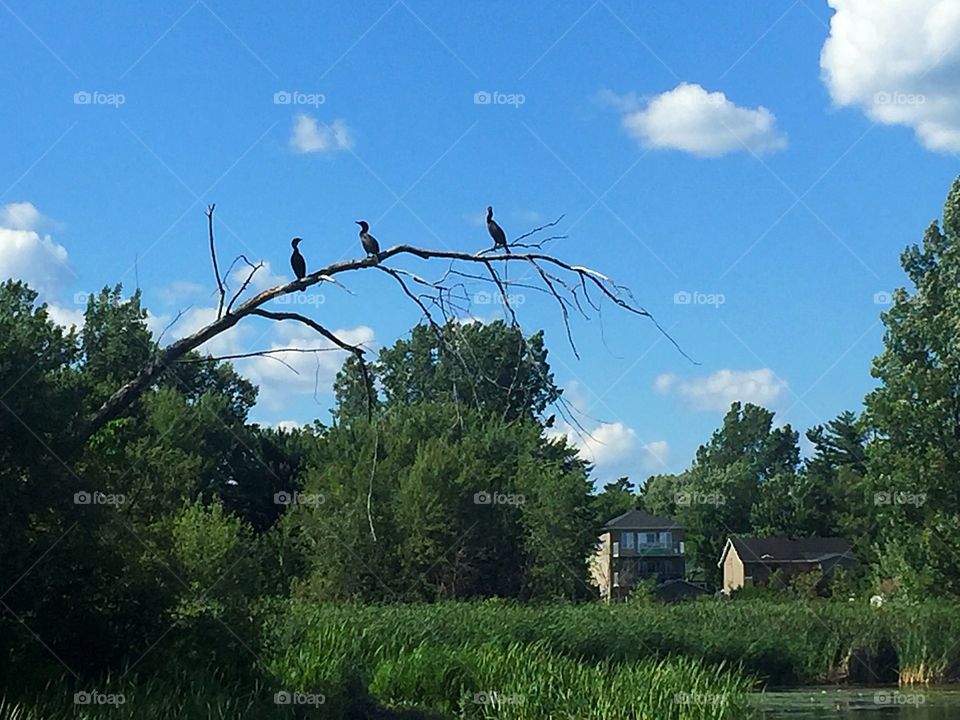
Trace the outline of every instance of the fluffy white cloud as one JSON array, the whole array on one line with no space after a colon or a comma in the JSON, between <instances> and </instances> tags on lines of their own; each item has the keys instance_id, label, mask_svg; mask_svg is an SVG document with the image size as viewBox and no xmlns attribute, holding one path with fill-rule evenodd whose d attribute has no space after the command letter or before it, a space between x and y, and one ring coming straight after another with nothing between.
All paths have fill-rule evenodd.
<instances>
[{"instance_id":1,"label":"fluffy white cloud","mask_svg":"<svg viewBox=\"0 0 960 720\"><path fill-rule=\"evenodd\" d=\"M29 202L20 202L18 203L11 203L6 205L0 209L0 227L18 230L32 230L36 229L44 218L33 204Z\"/></svg>"},{"instance_id":2,"label":"fluffy white cloud","mask_svg":"<svg viewBox=\"0 0 960 720\"><path fill-rule=\"evenodd\" d=\"M263 266L254 274L247 291L255 294L263 290L294 280L292 273L289 277L273 273L270 263L266 261L259 261ZM228 278L228 282L231 289L229 296L238 291L250 274L251 268L245 264L235 267Z\"/></svg>"},{"instance_id":3,"label":"fluffy white cloud","mask_svg":"<svg viewBox=\"0 0 960 720\"><path fill-rule=\"evenodd\" d=\"M338 119L327 125L319 123L315 118L305 114L298 114L295 119L290 140L291 148L298 153L312 153L316 152L327 153L352 149L354 145L353 133L344 120Z\"/></svg>"},{"instance_id":4,"label":"fluffy white cloud","mask_svg":"<svg viewBox=\"0 0 960 720\"><path fill-rule=\"evenodd\" d=\"M953 152L960 150L960 44L960 4L955 0L827 0L835 12L831 20L830 33L822 49L820 61L824 79L834 101L839 105L858 107L877 123L912 127L921 142L931 150Z\"/></svg>"},{"instance_id":5,"label":"fluffy white cloud","mask_svg":"<svg viewBox=\"0 0 960 720\"><path fill-rule=\"evenodd\" d=\"M601 98L621 110L624 129L644 146L659 149L674 149L705 157L715 157L746 150L760 154L777 151L786 147L786 137L777 129L775 116L766 107L746 108L737 106L721 92L709 92L698 84L682 83L675 88L655 97L644 105L633 95L617 96L607 91L601 93Z\"/></svg>"},{"instance_id":6,"label":"fluffy white cloud","mask_svg":"<svg viewBox=\"0 0 960 720\"><path fill-rule=\"evenodd\" d=\"M73 274L68 265L68 254L65 248L51 239L49 235L40 235L35 228L43 217L31 203L13 203L0 208L0 280L13 279L24 280L46 300L53 298Z\"/></svg>"},{"instance_id":7,"label":"fluffy white cloud","mask_svg":"<svg viewBox=\"0 0 960 720\"><path fill-rule=\"evenodd\" d=\"M714 410L727 411L732 402L737 401L769 407L778 401L787 388L787 382L779 377L768 367L754 370L739 371L723 369L705 377L688 379L682 379L673 374L664 374L657 377L654 383L654 389L661 394L675 393L691 402L695 408L702 410Z\"/></svg>"},{"instance_id":8,"label":"fluffy white cloud","mask_svg":"<svg viewBox=\"0 0 960 720\"><path fill-rule=\"evenodd\" d=\"M329 393L336 375L347 356L346 352L338 349L330 342L297 323L286 322L273 325L269 347L262 343L253 350L292 348L318 350L322 352L283 352L236 361L237 370L261 388L260 399L269 410L280 410L289 406L290 401L305 396ZM360 326L355 328L333 330L335 335L350 344L369 346L374 340L374 331L368 327Z\"/></svg>"},{"instance_id":9,"label":"fluffy white cloud","mask_svg":"<svg viewBox=\"0 0 960 720\"><path fill-rule=\"evenodd\" d=\"M553 431L549 433L551 437L565 437L570 444L578 448L581 458L595 465L595 475L602 481L625 475L635 477L639 472L665 471L669 458L669 444L664 440L658 440L647 443L641 442L635 430L620 422L610 423L602 423L584 433L560 420Z\"/></svg>"},{"instance_id":10,"label":"fluffy white cloud","mask_svg":"<svg viewBox=\"0 0 960 720\"><path fill-rule=\"evenodd\" d=\"M291 402L318 394L329 394L334 378L348 354L309 329L295 322L264 321L255 325L247 320L213 338L198 349L202 353L219 357L260 351L293 348L323 351L314 353L285 351L263 356L237 359L231 361L238 372L260 387L259 402L270 411L288 410ZM182 338L197 331L215 320L216 307L202 307L189 309L167 332L169 340ZM374 340L374 331L368 327L360 327L332 331L347 343L369 347Z\"/></svg>"}]
</instances>

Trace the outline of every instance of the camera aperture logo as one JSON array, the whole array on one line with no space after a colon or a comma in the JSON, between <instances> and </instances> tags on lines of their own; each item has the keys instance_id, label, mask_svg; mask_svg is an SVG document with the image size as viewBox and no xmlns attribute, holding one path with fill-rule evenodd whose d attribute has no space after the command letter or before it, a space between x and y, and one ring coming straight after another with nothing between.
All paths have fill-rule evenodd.
<instances>
[{"instance_id":1,"label":"camera aperture logo","mask_svg":"<svg viewBox=\"0 0 960 720\"><path fill-rule=\"evenodd\" d=\"M474 494L473 498L475 505L512 505L517 506L525 503L525 496L522 494L511 494L487 491L480 491Z\"/></svg>"},{"instance_id":2,"label":"camera aperture logo","mask_svg":"<svg viewBox=\"0 0 960 720\"><path fill-rule=\"evenodd\" d=\"M674 293L674 304L679 305L696 305L711 306L718 308L726 302L724 293L706 293L698 291L691 291L681 290Z\"/></svg>"},{"instance_id":3,"label":"camera aperture logo","mask_svg":"<svg viewBox=\"0 0 960 720\"><path fill-rule=\"evenodd\" d=\"M107 505L118 506L124 504L126 497L122 494L109 494L97 491L92 492L84 491L75 492L73 498L75 505Z\"/></svg>"},{"instance_id":4,"label":"camera aperture logo","mask_svg":"<svg viewBox=\"0 0 960 720\"><path fill-rule=\"evenodd\" d=\"M274 694L274 703L277 705L296 705L319 706L325 703L325 695L318 693L312 693L293 691L280 691Z\"/></svg>"},{"instance_id":5,"label":"camera aperture logo","mask_svg":"<svg viewBox=\"0 0 960 720\"><path fill-rule=\"evenodd\" d=\"M74 703L77 705L113 705L118 706L125 703L125 696L121 693L113 694L103 693L95 691L81 691L74 694Z\"/></svg>"},{"instance_id":6,"label":"camera aperture logo","mask_svg":"<svg viewBox=\"0 0 960 720\"><path fill-rule=\"evenodd\" d=\"M275 303L279 305L316 306L325 304L325 295L321 293L294 292L283 295L275 299Z\"/></svg>"},{"instance_id":7,"label":"camera aperture logo","mask_svg":"<svg viewBox=\"0 0 960 720\"><path fill-rule=\"evenodd\" d=\"M126 103L125 94L119 93L108 93L100 91L90 91L82 90L74 93L73 98L74 105L105 106L109 106L118 108Z\"/></svg>"},{"instance_id":8,"label":"camera aperture logo","mask_svg":"<svg viewBox=\"0 0 960 720\"><path fill-rule=\"evenodd\" d=\"M524 94L520 93L505 93L495 90L493 91L478 91L474 93L473 99L474 105L500 105L511 106L518 108L525 103L526 99Z\"/></svg>"},{"instance_id":9,"label":"camera aperture logo","mask_svg":"<svg viewBox=\"0 0 960 720\"><path fill-rule=\"evenodd\" d=\"M701 492L681 491L676 493L674 497L675 503L679 506L690 506L701 505L722 506L726 504L726 496L719 492Z\"/></svg>"},{"instance_id":10,"label":"camera aperture logo","mask_svg":"<svg viewBox=\"0 0 960 720\"><path fill-rule=\"evenodd\" d=\"M324 93L308 93L295 90L293 91L281 90L273 93L273 104L278 105L312 106L316 108L326 103L326 99Z\"/></svg>"},{"instance_id":11,"label":"camera aperture logo","mask_svg":"<svg viewBox=\"0 0 960 720\"><path fill-rule=\"evenodd\" d=\"M274 494L274 503L280 505L297 505L318 506L325 503L325 496L320 493L302 493L298 491L291 492L281 491Z\"/></svg>"},{"instance_id":12,"label":"camera aperture logo","mask_svg":"<svg viewBox=\"0 0 960 720\"><path fill-rule=\"evenodd\" d=\"M917 507L923 506L926 503L927 497L925 493L914 493L899 491L879 491L874 494L874 502L875 506L902 506L907 505Z\"/></svg>"},{"instance_id":13,"label":"camera aperture logo","mask_svg":"<svg viewBox=\"0 0 960 720\"><path fill-rule=\"evenodd\" d=\"M473 301L479 305L503 305L518 306L524 304L526 299L525 295L521 293L510 293L505 295L498 293L493 293L486 291L479 291L473 297Z\"/></svg>"}]
</instances>

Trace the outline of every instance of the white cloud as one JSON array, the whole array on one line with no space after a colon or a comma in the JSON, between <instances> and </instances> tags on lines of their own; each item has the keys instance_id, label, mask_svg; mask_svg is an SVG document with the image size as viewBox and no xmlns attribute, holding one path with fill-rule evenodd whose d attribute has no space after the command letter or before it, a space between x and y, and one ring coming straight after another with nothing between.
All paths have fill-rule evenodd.
<instances>
[{"instance_id":1,"label":"white cloud","mask_svg":"<svg viewBox=\"0 0 960 720\"><path fill-rule=\"evenodd\" d=\"M945 152L960 151L960 46L956 42L960 32L960 3L954 0L827 0L836 13L831 17L830 33L822 49L820 61L824 82L838 105L858 107L876 123L910 126L927 149Z\"/></svg>"},{"instance_id":2,"label":"white cloud","mask_svg":"<svg viewBox=\"0 0 960 720\"><path fill-rule=\"evenodd\" d=\"M68 330L74 326L78 331L83 329L85 320L84 315L84 308L76 307L71 308L62 306L54 303L49 303L47 308L50 319L56 324Z\"/></svg>"},{"instance_id":3,"label":"white cloud","mask_svg":"<svg viewBox=\"0 0 960 720\"><path fill-rule=\"evenodd\" d=\"M318 394L329 394L335 377L347 355L345 351L339 350L330 342L299 323L266 321L255 326L244 321L200 346L199 352L217 357L284 348L321 349L325 351L315 353L286 351L264 356L236 359L231 361L237 371L260 388L258 402L271 411L288 410L291 402ZM190 308L167 332L170 340L182 338L197 331L215 320L217 308L211 307ZM355 328L331 330L346 343L368 347L374 342L374 332L370 327L360 326Z\"/></svg>"},{"instance_id":4,"label":"white cloud","mask_svg":"<svg viewBox=\"0 0 960 720\"><path fill-rule=\"evenodd\" d=\"M198 283L187 281L174 281L168 285L157 290L157 295L164 304L169 305L173 305L185 303L192 299L211 292L210 289Z\"/></svg>"},{"instance_id":5,"label":"white cloud","mask_svg":"<svg viewBox=\"0 0 960 720\"><path fill-rule=\"evenodd\" d=\"M17 203L11 203L0 208L0 227L18 230L36 230L41 222L44 218L34 205L29 202L21 202Z\"/></svg>"},{"instance_id":6,"label":"white cloud","mask_svg":"<svg viewBox=\"0 0 960 720\"><path fill-rule=\"evenodd\" d=\"M247 291L251 291L255 294L263 290L292 281L294 276L287 277L273 273L269 261L259 261L262 265L253 276ZM231 290L228 294L228 298L237 292L250 274L251 269L247 264L236 266L227 279ZM255 266L259 262L254 262Z\"/></svg>"},{"instance_id":7,"label":"white cloud","mask_svg":"<svg viewBox=\"0 0 960 720\"><path fill-rule=\"evenodd\" d=\"M338 349L329 341L295 322L274 323L270 345L260 344L252 350L292 348L324 350L316 353L294 352L282 352L236 361L237 370L261 387L260 398L268 409L279 410L286 408L291 401L303 396L329 393L336 375L347 356L346 352ZM337 329L331 331L348 344L368 346L374 341L374 331L368 327L360 326L352 329Z\"/></svg>"},{"instance_id":8,"label":"white cloud","mask_svg":"<svg viewBox=\"0 0 960 720\"><path fill-rule=\"evenodd\" d=\"M723 369L705 377L688 379L682 379L673 374L658 375L654 383L655 390L662 394L675 393L689 401L699 410L728 410L732 402L737 401L768 407L778 401L787 388L787 382L779 377L769 367L754 370L738 371Z\"/></svg>"},{"instance_id":9,"label":"white cloud","mask_svg":"<svg viewBox=\"0 0 960 720\"><path fill-rule=\"evenodd\" d=\"M670 449L666 440L658 440L645 443L640 441L635 430L620 422L599 424L585 433L576 429L564 421L559 421L554 429L548 433L550 437L565 437L568 443L579 449L581 458L595 465L594 474L602 481L622 476L636 477L640 472L663 471L668 467Z\"/></svg>"},{"instance_id":10,"label":"white cloud","mask_svg":"<svg viewBox=\"0 0 960 720\"><path fill-rule=\"evenodd\" d=\"M276 423L276 428L279 430L288 432L299 429L303 426L300 422L293 420L283 420Z\"/></svg>"},{"instance_id":11,"label":"white cloud","mask_svg":"<svg viewBox=\"0 0 960 720\"><path fill-rule=\"evenodd\" d=\"M295 119L290 140L291 148L298 153L310 153L319 152L326 153L352 149L354 145L353 133L344 120L338 119L327 125L321 123L311 116L304 114L298 114Z\"/></svg>"},{"instance_id":12,"label":"white cloud","mask_svg":"<svg viewBox=\"0 0 960 720\"><path fill-rule=\"evenodd\" d=\"M68 265L68 253L63 246L53 241L49 235L40 235L34 228L43 218L31 203L13 203L0 208L0 280L16 279L25 281L46 300L53 299L73 274Z\"/></svg>"},{"instance_id":13,"label":"white cloud","mask_svg":"<svg viewBox=\"0 0 960 720\"><path fill-rule=\"evenodd\" d=\"M746 150L760 154L780 150L786 147L786 137L777 129L775 116L766 107L748 108L740 107L729 101L723 92L708 92L699 84L681 83L676 88L655 97L644 106L635 95L618 96L609 91L601 91L600 98L616 107L623 113L622 123L627 132L644 146L659 149L674 149L705 157L715 157Z\"/></svg>"}]
</instances>

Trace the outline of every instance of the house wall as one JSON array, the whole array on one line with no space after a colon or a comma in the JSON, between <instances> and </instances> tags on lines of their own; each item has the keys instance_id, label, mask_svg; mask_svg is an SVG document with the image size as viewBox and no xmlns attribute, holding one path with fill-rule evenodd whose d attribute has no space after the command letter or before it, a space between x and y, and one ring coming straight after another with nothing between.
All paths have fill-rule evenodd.
<instances>
[{"instance_id":1,"label":"house wall","mask_svg":"<svg viewBox=\"0 0 960 720\"><path fill-rule=\"evenodd\" d=\"M599 588L601 598L609 598L611 593L612 578L611 567L611 553L612 549L610 532L606 532L600 535L600 542L596 552L590 559L589 568L592 583Z\"/></svg>"},{"instance_id":2,"label":"house wall","mask_svg":"<svg viewBox=\"0 0 960 720\"><path fill-rule=\"evenodd\" d=\"M744 565L735 548L731 546L724 561L723 570L723 591L728 594L734 590L738 589L744 586L745 582L745 572Z\"/></svg>"}]
</instances>

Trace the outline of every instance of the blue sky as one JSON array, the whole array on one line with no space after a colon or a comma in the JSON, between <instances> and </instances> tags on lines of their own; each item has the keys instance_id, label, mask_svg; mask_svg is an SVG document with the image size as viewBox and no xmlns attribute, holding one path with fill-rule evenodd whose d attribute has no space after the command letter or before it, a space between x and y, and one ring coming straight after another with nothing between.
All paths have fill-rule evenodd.
<instances>
[{"instance_id":1,"label":"blue sky","mask_svg":"<svg viewBox=\"0 0 960 720\"><path fill-rule=\"evenodd\" d=\"M64 324L78 319L75 295L121 281L132 290L138 277L156 329L186 311L166 337L181 335L210 317L213 285L205 241L204 206L216 202L221 257L242 253L270 264L262 282L288 279L289 238L299 234L310 266L360 254L354 220L366 217L383 246L401 242L474 251L489 245L481 213L491 203L510 237L564 214L558 256L599 269L627 286L701 365L688 363L649 323L606 306L602 321L574 322L581 360L570 351L553 301L528 294L520 312L526 330L545 329L555 374L593 435L575 439L598 464L597 479L683 469L734 399L763 403L800 430L860 406L882 338L883 293L904 284L897 257L939 215L960 151L960 9L946 0L834 0L695 2L456 3L404 0L354 4L171 2L144 8L119 3L93 14L85 4L1 1L0 42L5 65L0 121L0 275L29 279ZM391 343L418 321L418 314L384 275L361 272L347 281L355 296L327 290L300 309L372 348ZM268 424L328 419L329 387L339 357L296 358L301 375L262 359L238 367L264 387L254 419ZM213 352L239 352L319 342L300 329L252 323L215 342ZM434 276L443 270L404 260L397 264ZM497 308L473 306L474 316L493 319Z\"/></svg>"}]
</instances>

